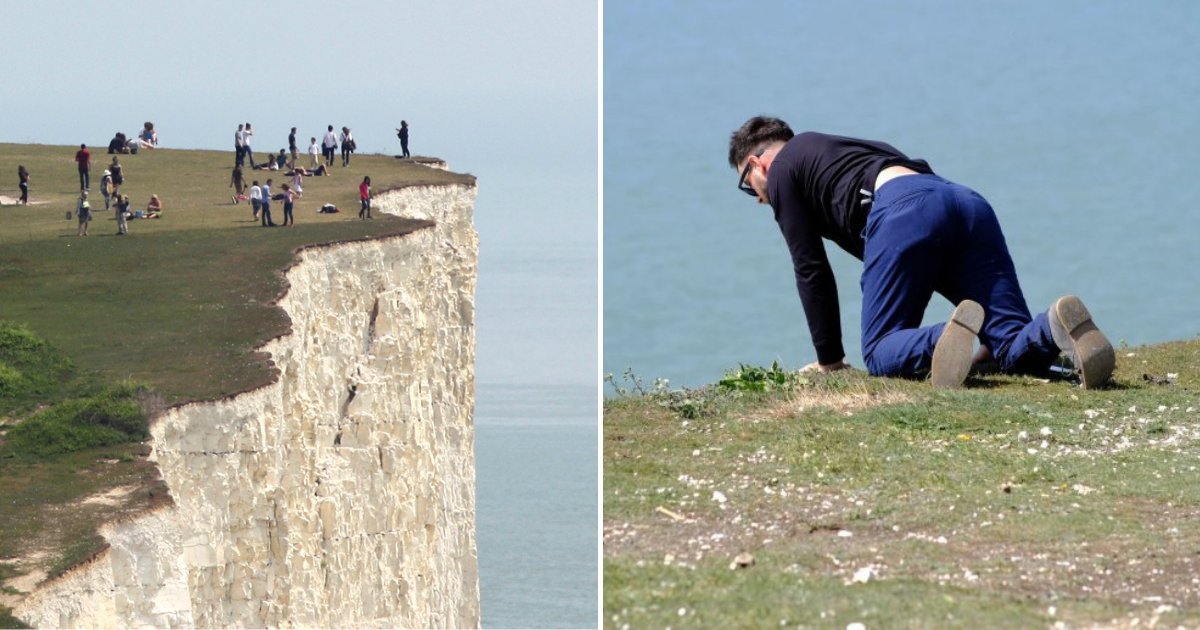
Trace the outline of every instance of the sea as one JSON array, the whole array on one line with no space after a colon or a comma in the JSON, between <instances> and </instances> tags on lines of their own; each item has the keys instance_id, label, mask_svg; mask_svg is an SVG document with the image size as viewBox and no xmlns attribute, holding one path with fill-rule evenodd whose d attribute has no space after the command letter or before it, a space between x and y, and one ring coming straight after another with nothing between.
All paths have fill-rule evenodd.
<instances>
[{"instance_id":1,"label":"sea","mask_svg":"<svg viewBox=\"0 0 1200 630\"><path fill-rule=\"evenodd\" d=\"M766 0L754 3L608 0L604 1L603 184L603 371L621 381L627 370L646 382L668 378L671 387L693 387L714 382L740 364L799 367L816 360L786 248L771 211L735 189L738 176L727 164L728 138L748 117L761 114L783 117L793 128L882 140L931 164L938 174L979 191L997 211L1030 310L1043 311L1061 294L1079 294L1114 345L1127 346L1191 339L1200 334L1200 210L1193 180L1200 157L1200 3L1158 0L1139 3L1019 0L988 2L933 0L830 2ZM847 359L861 369L859 325L861 263L827 242L837 281ZM926 311L925 323L943 322L953 307L937 295Z\"/></svg>"},{"instance_id":2,"label":"sea","mask_svg":"<svg viewBox=\"0 0 1200 630\"><path fill-rule=\"evenodd\" d=\"M489 243L489 220L480 218L480 265L477 291L476 466L476 511L483 628L597 628L598 572L598 507L597 264L595 247L574 246L570 239L527 241L519 235ZM476 210L489 211L484 184ZM567 378L583 364L589 379Z\"/></svg>"}]
</instances>

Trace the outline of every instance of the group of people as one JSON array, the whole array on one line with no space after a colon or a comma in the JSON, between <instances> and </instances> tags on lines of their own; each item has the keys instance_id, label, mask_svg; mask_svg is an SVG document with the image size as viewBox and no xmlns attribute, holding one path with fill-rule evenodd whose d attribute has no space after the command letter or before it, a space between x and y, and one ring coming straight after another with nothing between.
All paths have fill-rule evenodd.
<instances>
[{"instance_id":1,"label":"group of people","mask_svg":"<svg viewBox=\"0 0 1200 630\"><path fill-rule=\"evenodd\" d=\"M340 134L330 124L320 143L316 137L311 137L308 151L311 161L311 169L298 165L297 127L290 128L287 148L259 163L254 160L251 147L251 138L254 132L251 123L239 124L235 136L235 165L231 174L230 187L235 191L231 199L235 205L248 200L252 207L253 219L265 227L276 227L271 212L271 201L283 201L284 217L283 225L294 225L294 207L296 199L303 196L303 177L328 175L340 148L343 168L348 166L357 147L351 129L342 126ZM262 184L255 180L247 187L244 169L247 160L252 170L285 171L285 175L291 178L290 184L282 184L280 193L271 194L273 179L269 178ZM371 201L370 178L365 176L359 186L360 205L359 220L371 219ZM410 157L408 146L408 122L403 120L397 131L404 158Z\"/></svg>"},{"instance_id":2,"label":"group of people","mask_svg":"<svg viewBox=\"0 0 1200 630\"><path fill-rule=\"evenodd\" d=\"M277 156L271 156L260 165L255 162L252 151L251 139L254 134L251 123L239 124L235 136L235 167L243 167L248 160L252 170L274 170L293 169L298 166L299 151L296 137L297 127L290 128L287 149L280 149ZM315 169L321 165L318 154L326 167L331 167L340 148L342 167L349 166L352 154L356 151L357 145L350 128L343 126L340 133L336 132L333 125L328 125L326 133L318 144L317 137L311 137L308 152L311 159L311 167ZM407 123L402 121L403 133L401 140L405 155L407 158Z\"/></svg>"},{"instance_id":3,"label":"group of people","mask_svg":"<svg viewBox=\"0 0 1200 630\"><path fill-rule=\"evenodd\" d=\"M127 218L159 218L163 209L163 204L157 195L152 195L145 211L137 214L130 212L130 196L120 193L121 187L125 182L125 172L118 156L114 155L110 164L103 172L100 183L101 193L105 202L105 212L115 208L118 227L117 235L124 235L128 233ZM87 237L92 215L89 198L90 184L91 154L86 144L81 144L75 156L80 182L80 194L75 212L78 222L77 235ZM144 126L143 133L135 140L144 147L157 145L157 136L152 123L148 122ZM22 203L28 204L29 173L22 164L18 170L22 194ZM113 150L117 146L110 142L109 153L129 153L130 151ZM119 138L114 138L114 144L123 134L117 134Z\"/></svg>"},{"instance_id":4,"label":"group of people","mask_svg":"<svg viewBox=\"0 0 1200 630\"><path fill-rule=\"evenodd\" d=\"M255 179L247 191L243 167L248 158L252 169L263 169L254 162L250 140L254 132L250 123L239 124L235 140L236 156L230 184L234 189L233 204L249 200L253 208L253 218L267 228L276 226L271 216L271 200L282 201L284 214L283 225L294 225L294 208L296 199L303 196L303 178L307 176L327 176L340 146L343 166L348 166L356 145L350 129L343 126L339 137L331 124L321 146L322 161L318 160L317 139L312 137L309 152L312 159L312 168L297 165L296 127L292 128L288 138L291 160L283 149L274 157L268 160L270 170L285 170L291 181L280 186L282 192L271 195L272 178L261 185ZM113 160L102 173L100 185L106 211L115 210L119 236L128 233L127 220L134 218L159 218L164 208L158 194L152 195L144 212L130 212L130 197L120 191L125 179L125 172L117 154L136 154L138 149L157 147L158 141L153 123L146 122L141 133L135 139L126 139L125 135L118 132L108 148ZM75 155L80 184L80 193L76 206L79 236L86 236L93 214L89 197L92 156L86 144L81 144ZM370 177L364 177L359 186L360 220L372 219ZM18 165L20 204L28 205L31 174L24 165ZM408 157L408 123L402 120L402 127L396 129L402 144L403 156Z\"/></svg>"},{"instance_id":5,"label":"group of people","mask_svg":"<svg viewBox=\"0 0 1200 630\"><path fill-rule=\"evenodd\" d=\"M303 193L299 186L285 183L280 186L282 192L272 195L271 188L274 179L268 178L261 186L258 181L254 180L249 190L249 201L251 202L254 220L261 221L262 227L275 227L279 225L274 222L271 212L271 200L283 201L283 226L294 226L294 209L295 199Z\"/></svg>"},{"instance_id":6,"label":"group of people","mask_svg":"<svg viewBox=\"0 0 1200 630\"><path fill-rule=\"evenodd\" d=\"M115 211L115 217L117 224L117 235L124 235L128 234L127 220L133 218L159 218L163 209L162 203L157 195L152 195L145 212L134 213L130 211L131 202L128 195L120 194L111 194L112 206ZM88 191L82 190L77 203L76 214L78 222L77 236L88 236L88 230L92 217ZM110 210L110 194L105 193L106 210Z\"/></svg>"},{"instance_id":7,"label":"group of people","mask_svg":"<svg viewBox=\"0 0 1200 630\"><path fill-rule=\"evenodd\" d=\"M137 154L140 149L153 149L158 147L158 138L152 122L145 122L142 130L136 137L128 138L123 132L116 132L108 147L108 154Z\"/></svg>"}]
</instances>

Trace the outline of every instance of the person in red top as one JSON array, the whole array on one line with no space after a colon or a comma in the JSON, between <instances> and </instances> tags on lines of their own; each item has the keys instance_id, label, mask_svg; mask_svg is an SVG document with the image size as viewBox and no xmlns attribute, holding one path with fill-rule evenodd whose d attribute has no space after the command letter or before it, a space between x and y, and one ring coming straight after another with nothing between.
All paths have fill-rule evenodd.
<instances>
[{"instance_id":1,"label":"person in red top","mask_svg":"<svg viewBox=\"0 0 1200 630\"><path fill-rule=\"evenodd\" d=\"M80 178L81 190L88 190L90 183L90 153L87 149L86 144L80 144L80 150L76 153L75 160L77 162Z\"/></svg>"},{"instance_id":2,"label":"person in red top","mask_svg":"<svg viewBox=\"0 0 1200 630\"><path fill-rule=\"evenodd\" d=\"M359 187L360 195L361 207L359 215L360 219L371 219L370 206L370 201L371 197L370 192L370 179L367 175L363 180Z\"/></svg>"}]
</instances>

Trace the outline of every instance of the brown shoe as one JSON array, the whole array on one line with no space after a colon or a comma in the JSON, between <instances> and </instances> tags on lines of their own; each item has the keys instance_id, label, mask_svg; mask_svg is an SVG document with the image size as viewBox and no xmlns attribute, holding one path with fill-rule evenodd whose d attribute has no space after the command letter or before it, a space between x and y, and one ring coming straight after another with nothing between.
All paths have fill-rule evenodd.
<instances>
[{"instance_id":1,"label":"brown shoe","mask_svg":"<svg viewBox=\"0 0 1200 630\"><path fill-rule=\"evenodd\" d=\"M1089 312L1079 298L1071 295L1058 298L1047 314L1053 338L1057 346L1070 357L1082 381L1082 386L1086 389L1096 388L1110 381L1112 373L1115 368L1115 352L1110 342L1094 323Z\"/></svg>"},{"instance_id":2,"label":"brown shoe","mask_svg":"<svg viewBox=\"0 0 1200 630\"><path fill-rule=\"evenodd\" d=\"M964 299L955 309L938 340L933 353L930 381L932 386L938 388L960 388L972 367L974 346L983 323L984 313L983 308L976 302Z\"/></svg>"}]
</instances>

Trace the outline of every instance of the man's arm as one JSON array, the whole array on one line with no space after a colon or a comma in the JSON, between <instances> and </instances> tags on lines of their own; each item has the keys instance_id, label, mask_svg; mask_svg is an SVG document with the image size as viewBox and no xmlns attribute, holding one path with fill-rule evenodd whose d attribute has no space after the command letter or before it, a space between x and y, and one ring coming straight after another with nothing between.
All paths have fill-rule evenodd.
<instances>
[{"instance_id":1,"label":"man's arm","mask_svg":"<svg viewBox=\"0 0 1200 630\"><path fill-rule=\"evenodd\" d=\"M824 248L818 221L800 199L794 177L786 175L771 179L772 188L769 195L782 233L786 241L792 258L797 288L804 310L817 356L817 364L823 368L839 369L844 363L845 352L842 344L838 295L835 279Z\"/></svg>"}]
</instances>

